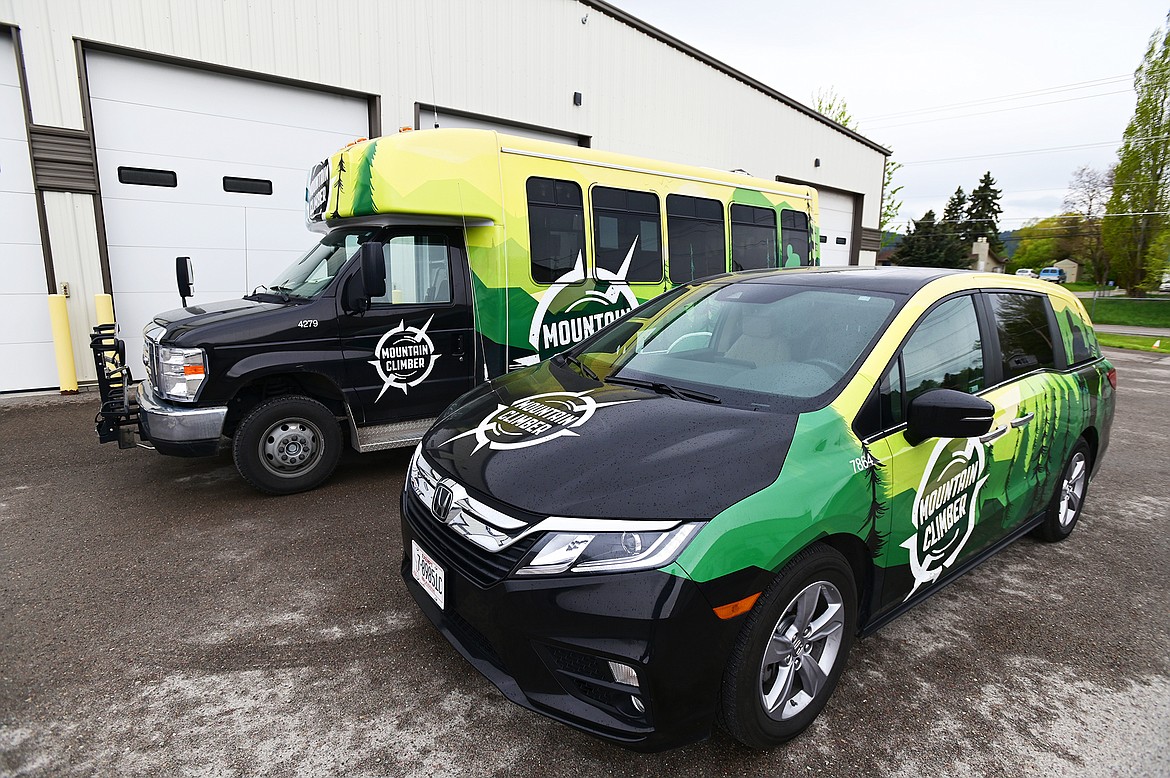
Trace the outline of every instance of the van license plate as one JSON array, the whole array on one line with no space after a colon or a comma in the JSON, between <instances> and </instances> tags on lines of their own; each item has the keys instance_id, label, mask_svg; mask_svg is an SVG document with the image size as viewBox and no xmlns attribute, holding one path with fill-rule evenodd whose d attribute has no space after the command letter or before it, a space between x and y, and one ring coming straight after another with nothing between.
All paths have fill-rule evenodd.
<instances>
[{"instance_id":1,"label":"van license plate","mask_svg":"<svg viewBox=\"0 0 1170 778\"><path fill-rule=\"evenodd\" d=\"M418 543L412 540L412 576L442 610L444 606L445 578L444 570L428 555L421 548Z\"/></svg>"}]
</instances>

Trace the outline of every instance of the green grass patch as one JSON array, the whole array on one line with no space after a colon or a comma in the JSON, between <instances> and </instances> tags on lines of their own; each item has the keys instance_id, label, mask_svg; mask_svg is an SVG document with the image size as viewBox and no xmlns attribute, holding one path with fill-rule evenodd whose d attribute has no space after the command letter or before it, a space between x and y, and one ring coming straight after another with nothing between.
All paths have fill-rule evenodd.
<instances>
[{"instance_id":1,"label":"green grass patch","mask_svg":"<svg viewBox=\"0 0 1170 778\"><path fill-rule=\"evenodd\" d=\"M1090 281L1079 281L1077 282L1070 282L1063 285L1065 289L1074 292L1088 292L1098 288L1094 282Z\"/></svg>"},{"instance_id":2,"label":"green grass patch","mask_svg":"<svg viewBox=\"0 0 1170 778\"><path fill-rule=\"evenodd\" d=\"M1150 352L1170 354L1170 338L1157 338L1144 336L1122 335L1098 332L1097 337L1102 346ZM1160 343L1155 349L1154 343Z\"/></svg>"},{"instance_id":3,"label":"green grass patch","mask_svg":"<svg viewBox=\"0 0 1170 778\"><path fill-rule=\"evenodd\" d=\"M1154 298L1134 299L1108 297L1110 298L1086 299L1081 301L1089 311L1094 323L1099 324L1162 327L1170 327L1170 300Z\"/></svg>"}]
</instances>

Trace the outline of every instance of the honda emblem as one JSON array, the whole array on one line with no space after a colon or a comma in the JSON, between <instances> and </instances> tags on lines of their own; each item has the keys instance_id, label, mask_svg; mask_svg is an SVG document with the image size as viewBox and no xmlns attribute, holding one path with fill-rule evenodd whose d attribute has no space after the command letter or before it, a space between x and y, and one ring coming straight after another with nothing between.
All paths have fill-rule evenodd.
<instances>
[{"instance_id":1,"label":"honda emblem","mask_svg":"<svg viewBox=\"0 0 1170 778\"><path fill-rule=\"evenodd\" d=\"M431 508L433 513L436 518L445 523L447 520L451 510L454 497L452 489L446 483L441 483L436 486L433 497Z\"/></svg>"}]
</instances>

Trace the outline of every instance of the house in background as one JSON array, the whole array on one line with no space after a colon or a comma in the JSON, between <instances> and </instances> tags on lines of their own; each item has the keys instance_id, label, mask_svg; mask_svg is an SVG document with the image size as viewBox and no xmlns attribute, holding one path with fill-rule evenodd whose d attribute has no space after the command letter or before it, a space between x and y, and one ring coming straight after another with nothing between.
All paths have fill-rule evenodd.
<instances>
[{"instance_id":1,"label":"house in background","mask_svg":"<svg viewBox=\"0 0 1170 778\"><path fill-rule=\"evenodd\" d=\"M1005 272L1006 259L1001 258L991 251L986 237L980 237L972 244L971 259L968 267L974 271L1001 273Z\"/></svg>"}]
</instances>

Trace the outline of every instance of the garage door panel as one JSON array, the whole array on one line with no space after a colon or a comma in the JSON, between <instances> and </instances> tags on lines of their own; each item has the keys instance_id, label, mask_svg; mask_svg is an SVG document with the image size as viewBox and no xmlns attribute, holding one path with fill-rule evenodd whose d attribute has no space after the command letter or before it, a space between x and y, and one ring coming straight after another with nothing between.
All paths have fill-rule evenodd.
<instances>
[{"instance_id":1,"label":"garage door panel","mask_svg":"<svg viewBox=\"0 0 1170 778\"><path fill-rule=\"evenodd\" d=\"M172 290L175 307L179 304L175 278L175 257L180 255L158 248L112 247L110 251L111 276L120 293L145 293ZM207 296L213 290L225 291L228 297L240 296L247 283L245 264L245 252L241 250L197 249L189 252L195 271L195 284L199 299L206 301L215 299Z\"/></svg>"},{"instance_id":2,"label":"garage door panel","mask_svg":"<svg viewBox=\"0 0 1170 778\"><path fill-rule=\"evenodd\" d=\"M255 250L277 250L303 253L313 246L321 237L306 231L304 224L304 210L281 210L266 208L248 208L246 212L247 238L247 248L250 253Z\"/></svg>"},{"instance_id":3,"label":"garage door panel","mask_svg":"<svg viewBox=\"0 0 1170 778\"><path fill-rule=\"evenodd\" d=\"M318 160L355 139L356 135L251 121L232 116L212 116L171 109L94 100L91 104L95 128L95 143L100 153L105 150L128 151L149 154L175 154L178 149L185 156L203 159L230 161L245 164L254 161L260 146L267 164L305 170Z\"/></svg>"},{"instance_id":4,"label":"garage door panel","mask_svg":"<svg viewBox=\"0 0 1170 778\"><path fill-rule=\"evenodd\" d=\"M9 191L30 192L34 189L29 158L29 151L27 141L23 136L18 139L0 139L0 191Z\"/></svg>"},{"instance_id":5,"label":"garage door panel","mask_svg":"<svg viewBox=\"0 0 1170 778\"><path fill-rule=\"evenodd\" d=\"M167 203L144 200L113 200L105 204L106 227L108 244L111 248L125 246L158 248L180 254L196 249L243 249L245 238L245 222L243 209L224 206Z\"/></svg>"},{"instance_id":6,"label":"garage door panel","mask_svg":"<svg viewBox=\"0 0 1170 778\"><path fill-rule=\"evenodd\" d=\"M40 234L35 195L30 192L10 191L0 191L0 214L3 218L0 229L0 245L6 250L8 245L33 245L40 246ZM4 250L0 250L1 257Z\"/></svg>"},{"instance_id":7,"label":"garage door panel","mask_svg":"<svg viewBox=\"0 0 1170 778\"><path fill-rule=\"evenodd\" d=\"M821 266L849 266L852 240L854 199L851 195L821 191L819 195L819 224L821 236L825 240L821 244Z\"/></svg>"},{"instance_id":8,"label":"garage door panel","mask_svg":"<svg viewBox=\"0 0 1170 778\"><path fill-rule=\"evenodd\" d=\"M5 244L0 256L0 286L3 290L0 300L0 308L4 305L8 294L34 294L45 295L47 290L44 259L41 246L32 244Z\"/></svg>"},{"instance_id":9,"label":"garage door panel","mask_svg":"<svg viewBox=\"0 0 1170 778\"><path fill-rule=\"evenodd\" d=\"M19 366L15 369L0 371L0 392L19 391L59 387L59 377L57 371L53 346L51 339L43 342L5 344L3 352L7 364Z\"/></svg>"},{"instance_id":10,"label":"garage door panel","mask_svg":"<svg viewBox=\"0 0 1170 778\"><path fill-rule=\"evenodd\" d=\"M363 100L300 88L219 74L186 67L146 62L134 58L89 51L86 58L91 100L104 100L132 104L147 104L211 117L234 116L254 121L344 134L368 124L368 110ZM149 68L151 81L143 82L144 68ZM230 89L223 88L226 81L231 83Z\"/></svg>"}]
</instances>

